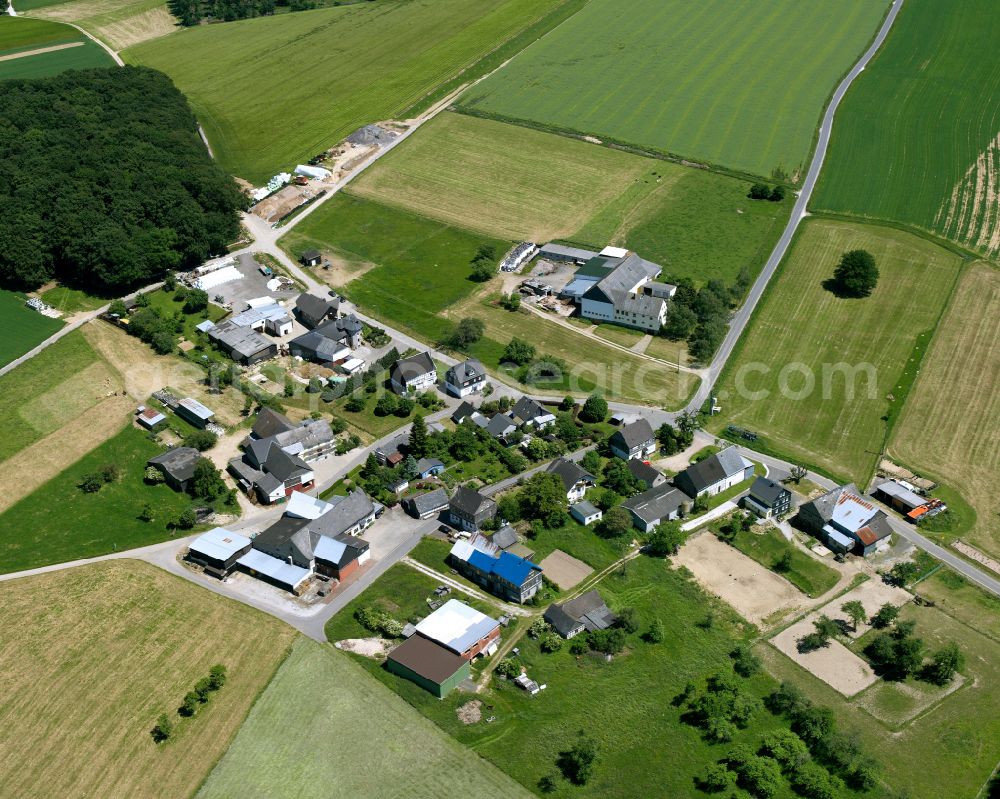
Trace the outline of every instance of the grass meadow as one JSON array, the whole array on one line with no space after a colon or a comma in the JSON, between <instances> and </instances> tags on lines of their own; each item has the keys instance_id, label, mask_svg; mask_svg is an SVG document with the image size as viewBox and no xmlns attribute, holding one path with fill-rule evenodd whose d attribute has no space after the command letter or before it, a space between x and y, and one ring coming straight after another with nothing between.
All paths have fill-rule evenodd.
<instances>
[{"instance_id":1,"label":"grass meadow","mask_svg":"<svg viewBox=\"0 0 1000 799\"><path fill-rule=\"evenodd\" d=\"M717 433L730 423L759 433L756 446L817 467L833 475L867 484L883 447L893 414L897 413L919 364L918 356L926 347L959 274L961 258L925 240L894 229L825 220L806 221L716 387L722 410L709 427ZM877 288L868 299L841 299L823 287L844 251L862 247L873 254L881 273Z\"/></svg>"},{"instance_id":2,"label":"grass meadow","mask_svg":"<svg viewBox=\"0 0 1000 799\"><path fill-rule=\"evenodd\" d=\"M787 219L792 198L780 203L747 200L748 181L632 154L567 137L465 115L444 112L351 184L353 193L499 238L544 242L555 239L600 249L609 244L625 246L664 266L664 280L690 279L700 285L715 277L731 282L744 267L756 275Z\"/></svg>"},{"instance_id":3,"label":"grass meadow","mask_svg":"<svg viewBox=\"0 0 1000 799\"><path fill-rule=\"evenodd\" d=\"M196 795L201 799L241 796L301 796L322 793L378 799L403 796L422 799L476 795L523 798L532 796L494 766L442 732L345 655L328 646L301 637L255 706L228 750Z\"/></svg>"},{"instance_id":4,"label":"grass meadow","mask_svg":"<svg viewBox=\"0 0 1000 799\"><path fill-rule=\"evenodd\" d=\"M359 126L399 114L436 88L553 10L560 0L413 0L409 2L364 3L192 28L125 50L125 61L155 67L167 73L187 96L224 168L257 184L330 146Z\"/></svg>"},{"instance_id":5,"label":"grass meadow","mask_svg":"<svg viewBox=\"0 0 1000 799\"><path fill-rule=\"evenodd\" d=\"M64 326L62 321L44 316L25 306L25 297L19 294L7 291L0 291L0 367L22 355Z\"/></svg>"},{"instance_id":6,"label":"grass meadow","mask_svg":"<svg viewBox=\"0 0 1000 799\"><path fill-rule=\"evenodd\" d=\"M346 272L354 276L344 287L344 293L364 311L433 345L447 339L457 321L468 316L484 321L486 336L470 348L470 354L495 371L499 369L505 345L515 336L536 343L538 354L561 359L568 365L587 364L586 370L575 381L564 375L558 379L535 384L533 390L565 393L569 389L587 393L599 387L612 397L679 407L693 389L696 377L601 344L597 341L531 313L509 313L495 305L496 280L480 285L469 280L470 263L479 245L488 242L502 254L510 244L343 192L325 204L281 240L281 244L294 259L306 248L317 247L355 265ZM518 373L508 377L517 382Z\"/></svg>"},{"instance_id":7,"label":"grass meadow","mask_svg":"<svg viewBox=\"0 0 1000 799\"><path fill-rule=\"evenodd\" d=\"M0 16L0 60L0 80L36 78L53 76L69 69L80 69L114 66L114 61L101 47L70 26L43 20ZM63 45L73 45L44 53L15 57L18 53Z\"/></svg>"},{"instance_id":8,"label":"grass meadow","mask_svg":"<svg viewBox=\"0 0 1000 799\"><path fill-rule=\"evenodd\" d=\"M989 608L974 600L965 604L955 616L948 615L952 607L920 607L910 602L902 608L901 618L916 621L916 636L922 639L931 652L953 640L965 654L964 683L953 693L912 714L927 697L915 693L909 681L901 686L881 681L849 700L767 645L757 647L769 670L779 679L787 679L798 685L813 701L832 708L840 726L852 729L863 750L871 752L882 764L884 781L897 792L915 799L938 799L942 797L977 797L1000 757L1000 719L995 711L1000 689L1000 641L981 633ZM928 685L919 683L920 694L928 693ZM923 594L924 582L917 589Z\"/></svg>"},{"instance_id":9,"label":"grass meadow","mask_svg":"<svg viewBox=\"0 0 1000 799\"><path fill-rule=\"evenodd\" d=\"M29 9L33 16L64 22L75 23L117 51L123 48L179 30L178 23L162 0L76 0L53 2L46 0L27 0ZM17 4L19 8L25 3L21 0Z\"/></svg>"},{"instance_id":10,"label":"grass meadow","mask_svg":"<svg viewBox=\"0 0 1000 799\"><path fill-rule=\"evenodd\" d=\"M906 0L885 45L854 84L839 109L825 166L811 203L815 208L909 224L948 238L972 250L994 257L1000 253L1000 212L996 197L995 176L1000 166L1000 104L989 101L1000 93L1000 71L988 53L995 51L1000 29L993 0L970 0L954 6L929 0Z\"/></svg>"},{"instance_id":11,"label":"grass meadow","mask_svg":"<svg viewBox=\"0 0 1000 799\"><path fill-rule=\"evenodd\" d=\"M165 526L192 504L191 498L162 484L151 486L144 484L146 460L164 450L136 428L128 426L0 514L0 573L11 572L129 549L161 541L173 535ZM107 464L116 464L120 470L119 477L95 493L84 493L78 486L84 476L98 471ZM138 519L146 502L154 508L154 517L151 522Z\"/></svg>"},{"instance_id":12,"label":"grass meadow","mask_svg":"<svg viewBox=\"0 0 1000 799\"><path fill-rule=\"evenodd\" d=\"M28 797L55 794L64 796L141 797L172 799L192 794L227 747L259 693L267 685L294 638L294 630L275 619L141 562L123 559L0 583L0 599L6 612L0 642L4 655L0 670L5 688L0 704L0 779L6 796ZM216 662L227 666L228 682L196 716L184 720L175 712L185 694ZM158 747L148 732L163 711L175 721L175 738Z\"/></svg>"},{"instance_id":13,"label":"grass meadow","mask_svg":"<svg viewBox=\"0 0 1000 799\"><path fill-rule=\"evenodd\" d=\"M959 492L976 509L975 523L962 539L1000 559L1000 537L993 494L1000 471L1000 337L1000 269L981 262L965 271L920 368L920 373L889 443L889 453L915 470L923 470Z\"/></svg>"},{"instance_id":14,"label":"grass meadow","mask_svg":"<svg viewBox=\"0 0 1000 799\"><path fill-rule=\"evenodd\" d=\"M849 0L835 4L805 4L791 0L773 0L748 4L714 0L693 5L682 0L632 0L626 14L617 0L595 0L557 29L525 50L507 67L471 89L459 101L471 111L599 136L763 176L780 169L795 179L803 169L823 107L837 80L857 59L876 30L889 4L870 0Z\"/></svg>"}]
</instances>

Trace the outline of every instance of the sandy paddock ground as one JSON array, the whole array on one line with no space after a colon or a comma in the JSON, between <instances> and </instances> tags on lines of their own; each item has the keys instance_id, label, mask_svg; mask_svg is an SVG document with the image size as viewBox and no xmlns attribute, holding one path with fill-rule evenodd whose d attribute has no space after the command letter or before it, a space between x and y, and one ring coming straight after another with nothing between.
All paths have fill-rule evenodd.
<instances>
[{"instance_id":1,"label":"sandy paddock ground","mask_svg":"<svg viewBox=\"0 0 1000 799\"><path fill-rule=\"evenodd\" d=\"M693 573L698 584L729 604L746 619L757 625L782 610L786 613L806 607L810 600L789 582L729 545L720 541L711 533L705 532L691 537L672 560L675 566L685 566Z\"/></svg>"},{"instance_id":2,"label":"sandy paddock ground","mask_svg":"<svg viewBox=\"0 0 1000 799\"><path fill-rule=\"evenodd\" d=\"M335 642L335 647L344 651L368 657L377 658L383 657L394 647L394 642L378 637L369 637L371 638L351 639L346 639Z\"/></svg>"},{"instance_id":3,"label":"sandy paddock ground","mask_svg":"<svg viewBox=\"0 0 1000 799\"><path fill-rule=\"evenodd\" d=\"M554 583L562 590L572 589L594 571L590 566L560 550L555 550L546 557L540 564L546 577Z\"/></svg>"},{"instance_id":4,"label":"sandy paddock ground","mask_svg":"<svg viewBox=\"0 0 1000 799\"><path fill-rule=\"evenodd\" d=\"M869 624L859 624L857 630L853 630L847 615L840 609L846 602L853 601L861 602L869 618L884 604L890 603L898 607L911 600L912 596L903 589L889 585L876 577L860 585L821 608L806 619L810 623L824 613L831 619L845 623L847 634L853 638L859 637L871 628Z\"/></svg>"},{"instance_id":5,"label":"sandy paddock ground","mask_svg":"<svg viewBox=\"0 0 1000 799\"><path fill-rule=\"evenodd\" d=\"M837 641L831 640L826 647L805 654L797 652L797 641L814 630L812 621L813 615L789 627L770 640L771 645L837 691L845 696L853 696L876 682L878 678L866 662Z\"/></svg>"}]
</instances>

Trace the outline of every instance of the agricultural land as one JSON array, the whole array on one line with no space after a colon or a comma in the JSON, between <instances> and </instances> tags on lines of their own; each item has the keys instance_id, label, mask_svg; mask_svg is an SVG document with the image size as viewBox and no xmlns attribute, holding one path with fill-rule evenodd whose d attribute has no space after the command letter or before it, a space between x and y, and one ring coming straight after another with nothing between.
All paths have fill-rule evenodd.
<instances>
[{"instance_id":1,"label":"agricultural land","mask_svg":"<svg viewBox=\"0 0 1000 799\"><path fill-rule=\"evenodd\" d=\"M2 16L0 20L0 80L48 77L70 69L81 69L114 66L114 61L106 51L82 33L68 25L36 19L21 19Z\"/></svg>"},{"instance_id":2,"label":"agricultural land","mask_svg":"<svg viewBox=\"0 0 1000 799\"><path fill-rule=\"evenodd\" d=\"M693 6L681 0L637 0L629 4L627 14L616 0L596 0L550 34L529 47L507 67L467 92L459 103L468 111L592 135L759 175L784 174L797 181L811 148L820 113L837 80L861 53L876 30L888 3L860 0L824 5L778 0L748 4L715 0Z\"/></svg>"},{"instance_id":3,"label":"agricultural land","mask_svg":"<svg viewBox=\"0 0 1000 799\"><path fill-rule=\"evenodd\" d=\"M291 653L256 704L229 749L196 796L202 799L250 794L274 796L304 795L313 792L317 785L336 786L336 793L376 798L400 796L400 786L405 785L405 796L420 799L474 795L524 797L531 795L494 766L442 732L345 656L325 645L299 637Z\"/></svg>"},{"instance_id":4,"label":"agricultural land","mask_svg":"<svg viewBox=\"0 0 1000 799\"><path fill-rule=\"evenodd\" d=\"M1000 171L1000 105L995 100L1000 90L1000 71L986 53L993 52L1000 33L995 4L989 0L971 0L953 7L930 0L907 0L882 50L852 86L839 110L824 170L811 205L817 209L900 222L946 237L969 249L992 257L1000 254L1000 206L996 179Z\"/></svg>"},{"instance_id":5,"label":"agricultural land","mask_svg":"<svg viewBox=\"0 0 1000 799\"><path fill-rule=\"evenodd\" d=\"M0 583L0 599L6 611L0 638L4 656L0 670L6 688L0 704L0 778L6 795L28 797L55 792L64 796L174 797L191 795L226 748L255 700L282 661L295 633L291 628L248 607L227 600L138 561L121 560ZM217 663L227 666L227 684L193 718L183 719L175 712L186 692ZM158 748L149 732L160 713L168 713L177 724L169 744Z\"/></svg>"},{"instance_id":6,"label":"agricultural land","mask_svg":"<svg viewBox=\"0 0 1000 799\"><path fill-rule=\"evenodd\" d=\"M76 24L110 46L115 51L176 31L178 27L177 22L162 0L72 0L68 2L48 2L44 0L14 0L19 10L25 10L34 17Z\"/></svg>"},{"instance_id":7,"label":"agricultural land","mask_svg":"<svg viewBox=\"0 0 1000 799\"><path fill-rule=\"evenodd\" d=\"M576 379L566 375L536 385L535 391L564 392L570 389L587 392L599 387L611 397L678 407L694 388L695 376L584 337L578 330L527 312L505 312L494 305L501 290L497 277L484 285L470 281L471 262L480 244L491 244L501 253L509 244L344 193L321 206L280 243L295 258L304 248L317 247L350 264L337 272L349 278L343 292L364 311L432 344L446 341L457 321L468 316L484 320L485 336L468 350L490 369L499 369L505 345L515 336L537 343L538 355L559 358L571 368L586 361L587 367Z\"/></svg>"},{"instance_id":8,"label":"agricultural land","mask_svg":"<svg viewBox=\"0 0 1000 799\"><path fill-rule=\"evenodd\" d=\"M0 367L22 355L64 326L62 321L44 316L25 306L25 299L22 295L6 291L0 291Z\"/></svg>"},{"instance_id":9,"label":"agricultural land","mask_svg":"<svg viewBox=\"0 0 1000 799\"><path fill-rule=\"evenodd\" d=\"M747 200L748 182L708 171L689 168L519 126L444 112L371 168L351 186L350 192L499 238L543 242L556 239L599 250L609 244L625 246L664 266L663 280L689 278L698 286L715 277L731 283L743 268L755 276L786 221L790 200L779 203Z\"/></svg>"},{"instance_id":10,"label":"agricultural land","mask_svg":"<svg viewBox=\"0 0 1000 799\"><path fill-rule=\"evenodd\" d=\"M807 220L717 386L722 412L710 427L717 432L730 423L762 434L756 445L818 467L840 478L867 484L886 439L890 421L894 422L959 273L961 258L918 237L892 229L835 221ZM877 289L866 299L841 299L824 287L842 254L857 247L872 252L882 272Z\"/></svg>"},{"instance_id":11,"label":"agricultural land","mask_svg":"<svg viewBox=\"0 0 1000 799\"><path fill-rule=\"evenodd\" d=\"M994 557L1000 557L1000 538L993 487L1000 471L1000 273L995 265L975 264L964 273L921 367L920 374L889 444L889 452L913 469L923 470L960 492L976 511L975 526L961 537Z\"/></svg>"},{"instance_id":12,"label":"agricultural land","mask_svg":"<svg viewBox=\"0 0 1000 799\"><path fill-rule=\"evenodd\" d=\"M124 60L164 70L189 99L223 168L257 184L333 145L362 124L399 115L441 83L474 64L487 53L557 8L560 0L414 0L410 2L363 3L189 29L124 50Z\"/></svg>"}]
</instances>

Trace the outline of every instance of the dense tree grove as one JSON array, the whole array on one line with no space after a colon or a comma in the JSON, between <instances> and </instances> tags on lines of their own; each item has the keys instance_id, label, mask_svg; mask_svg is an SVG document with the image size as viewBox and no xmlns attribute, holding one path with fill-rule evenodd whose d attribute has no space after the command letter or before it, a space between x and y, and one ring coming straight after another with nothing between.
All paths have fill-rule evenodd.
<instances>
[{"instance_id":1,"label":"dense tree grove","mask_svg":"<svg viewBox=\"0 0 1000 799\"><path fill-rule=\"evenodd\" d=\"M171 270L190 267L223 250L238 234L238 211L244 199L232 180L213 162L199 138L194 117L184 97L163 73L145 68L129 67L68 72L52 78L0 82L0 273L0 284L30 290L54 278L96 292L113 293L163 277Z\"/></svg>"},{"instance_id":2,"label":"dense tree grove","mask_svg":"<svg viewBox=\"0 0 1000 799\"><path fill-rule=\"evenodd\" d=\"M687 340L690 354L698 362L708 362L725 336L731 309L735 307L748 290L751 280L749 272L744 268L731 286L720 280L712 280L697 290L690 279L684 278L677 281L677 291L668 309L666 322L660 333L666 337L675 340Z\"/></svg>"}]
</instances>

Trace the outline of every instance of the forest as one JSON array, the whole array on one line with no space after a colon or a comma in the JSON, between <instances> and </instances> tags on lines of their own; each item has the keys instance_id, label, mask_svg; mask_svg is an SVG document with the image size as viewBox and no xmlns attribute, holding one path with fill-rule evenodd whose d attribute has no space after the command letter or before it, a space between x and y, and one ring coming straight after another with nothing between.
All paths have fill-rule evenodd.
<instances>
[{"instance_id":1,"label":"forest","mask_svg":"<svg viewBox=\"0 0 1000 799\"><path fill-rule=\"evenodd\" d=\"M0 82L0 286L32 290L52 280L107 296L154 281L168 271L189 268L223 251L239 234L239 211L246 201L234 182L210 157L198 134L196 119L186 101L167 76L153 69L126 67L66 72L53 78Z\"/></svg>"}]
</instances>

